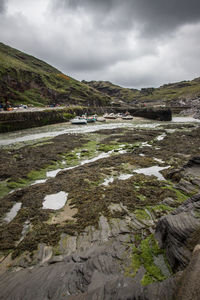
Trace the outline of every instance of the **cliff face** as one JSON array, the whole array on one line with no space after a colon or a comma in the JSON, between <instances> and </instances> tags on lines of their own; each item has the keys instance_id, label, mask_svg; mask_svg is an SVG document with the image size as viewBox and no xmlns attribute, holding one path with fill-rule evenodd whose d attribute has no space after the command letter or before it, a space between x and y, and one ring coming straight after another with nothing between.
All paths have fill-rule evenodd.
<instances>
[{"instance_id":1,"label":"cliff face","mask_svg":"<svg viewBox=\"0 0 200 300\"><path fill-rule=\"evenodd\" d=\"M108 105L110 101L110 97L102 94L96 90L60 72L60 71L46 63L32 56L26 54L10 47L0 43L0 102L4 102L8 100L13 104L18 104L22 103L42 106L49 104L66 104L99 105L101 106Z\"/></svg>"}]
</instances>

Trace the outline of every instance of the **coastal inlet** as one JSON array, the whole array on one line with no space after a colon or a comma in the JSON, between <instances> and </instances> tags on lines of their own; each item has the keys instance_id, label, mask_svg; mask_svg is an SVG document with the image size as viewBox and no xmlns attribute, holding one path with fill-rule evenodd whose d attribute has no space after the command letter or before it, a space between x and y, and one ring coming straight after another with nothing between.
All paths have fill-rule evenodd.
<instances>
[{"instance_id":1,"label":"coastal inlet","mask_svg":"<svg viewBox=\"0 0 200 300\"><path fill-rule=\"evenodd\" d=\"M163 294L171 300L180 283L180 275L190 262L193 250L198 241L200 224L199 210L200 166L199 152L200 146L200 131L199 122L193 119L181 118L173 118L171 122L152 121L134 117L133 120L120 121L112 120L102 123L92 123L82 127L64 123L23 130L0 135L0 271L2 275L0 283L0 292L2 299L95 299L127 299L128 295L135 299L162 299Z\"/></svg>"}]
</instances>

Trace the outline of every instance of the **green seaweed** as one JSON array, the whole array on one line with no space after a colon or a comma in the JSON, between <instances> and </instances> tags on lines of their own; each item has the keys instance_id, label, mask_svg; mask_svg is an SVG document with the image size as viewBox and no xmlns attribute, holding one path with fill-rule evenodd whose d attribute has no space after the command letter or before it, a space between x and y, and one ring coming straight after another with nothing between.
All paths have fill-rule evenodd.
<instances>
[{"instance_id":1,"label":"green seaweed","mask_svg":"<svg viewBox=\"0 0 200 300\"><path fill-rule=\"evenodd\" d=\"M141 281L141 284L145 286L151 283L158 281L162 281L166 279L167 277L168 276L164 275L157 265L155 265L154 261L154 257L156 257L159 255L163 255L164 257L164 252L163 250L159 248L158 244L153 235L149 235L146 239L142 240L138 247L134 246L132 249L132 261L131 259L133 271L130 275L134 277L141 266L145 267L145 274ZM171 270L168 271L171 272Z\"/></svg>"},{"instance_id":2,"label":"green seaweed","mask_svg":"<svg viewBox=\"0 0 200 300\"><path fill-rule=\"evenodd\" d=\"M164 187L163 188L163 189L167 189L172 191L175 192L178 203L181 203L185 201L189 198L189 195L188 195L173 187L171 183L170 185L168 185Z\"/></svg>"},{"instance_id":3,"label":"green seaweed","mask_svg":"<svg viewBox=\"0 0 200 300\"><path fill-rule=\"evenodd\" d=\"M143 209L136 209L134 212L135 216L140 220L146 219L149 220L150 218L149 214Z\"/></svg>"},{"instance_id":4,"label":"green seaweed","mask_svg":"<svg viewBox=\"0 0 200 300\"><path fill-rule=\"evenodd\" d=\"M97 148L98 151L107 152L114 150L117 150L119 147L119 145L113 144L99 144L98 143Z\"/></svg>"},{"instance_id":5,"label":"green seaweed","mask_svg":"<svg viewBox=\"0 0 200 300\"><path fill-rule=\"evenodd\" d=\"M7 181L1 181L0 184L0 198L2 198L8 194L11 190L12 189L8 187L8 185Z\"/></svg>"}]
</instances>

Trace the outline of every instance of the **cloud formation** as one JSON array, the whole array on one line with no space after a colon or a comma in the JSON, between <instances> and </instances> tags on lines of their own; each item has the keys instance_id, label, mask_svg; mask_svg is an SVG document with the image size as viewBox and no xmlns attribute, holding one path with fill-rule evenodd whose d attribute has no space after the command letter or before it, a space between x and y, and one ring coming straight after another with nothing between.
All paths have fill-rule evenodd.
<instances>
[{"instance_id":1,"label":"cloud formation","mask_svg":"<svg viewBox=\"0 0 200 300\"><path fill-rule=\"evenodd\" d=\"M186 1L188 0L167 0L169 1L161 0L155 0L151 1L147 0L127 0L123 1L119 0L66 0L53 0L52 5L52 9L65 12L69 10L77 12L81 10L93 17L94 22L96 26L103 24L110 25L114 31L114 25L118 25L116 29L129 29L138 24L142 32L146 31L147 34L151 34L153 35L174 29L184 24L192 23L200 21L200 2L196 0Z\"/></svg>"},{"instance_id":2,"label":"cloud formation","mask_svg":"<svg viewBox=\"0 0 200 300\"><path fill-rule=\"evenodd\" d=\"M0 14L3 14L5 12L6 8L6 4L5 0L0 0Z\"/></svg>"},{"instance_id":3,"label":"cloud formation","mask_svg":"<svg viewBox=\"0 0 200 300\"><path fill-rule=\"evenodd\" d=\"M46 61L53 65L65 73L80 80L109 80L117 84L130 87L158 86L165 83L198 77L200 68L199 54L200 42L200 2L196 0L170 0L166 1L162 0L100 0L7 0L7 7L5 11L5 2L0 0L0 11L2 15L0 19L0 37L1 41Z\"/></svg>"}]
</instances>

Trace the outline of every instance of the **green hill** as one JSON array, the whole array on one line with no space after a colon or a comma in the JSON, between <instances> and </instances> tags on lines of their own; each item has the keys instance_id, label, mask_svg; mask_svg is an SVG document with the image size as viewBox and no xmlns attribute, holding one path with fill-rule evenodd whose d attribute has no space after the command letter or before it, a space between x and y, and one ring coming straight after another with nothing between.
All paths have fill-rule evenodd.
<instances>
[{"instance_id":1,"label":"green hill","mask_svg":"<svg viewBox=\"0 0 200 300\"><path fill-rule=\"evenodd\" d=\"M143 88L140 90L136 89L124 88L107 81L78 81L69 76L62 73L60 71L41 60L10 47L0 42L0 102L4 103L7 99L13 104L17 105L22 103L37 106L43 106L51 104L72 105L95 106L107 106L114 102L120 104L125 104L134 105L139 103L150 102L153 104L158 101L170 102L182 100L194 99L200 96L200 77L190 81L185 81L164 85L158 88Z\"/></svg>"},{"instance_id":2,"label":"green hill","mask_svg":"<svg viewBox=\"0 0 200 300\"><path fill-rule=\"evenodd\" d=\"M171 101L187 100L194 99L200 97L200 78L197 78L191 81L184 81L176 83L166 84L158 88L152 88L154 87L146 88L142 88L141 90L135 89L123 88L117 85L115 85L108 81L92 81L88 82L84 81L83 82L103 93L112 97L115 102L119 102L122 101L128 104L132 104L146 102L151 102L162 101L166 102Z\"/></svg>"},{"instance_id":3,"label":"green hill","mask_svg":"<svg viewBox=\"0 0 200 300\"><path fill-rule=\"evenodd\" d=\"M60 104L69 105L73 104L78 105L97 105L101 106L108 105L112 99L107 95L103 94L89 86L74 79L60 72L59 70L40 60L8 46L0 42L0 102L4 103L7 99L13 104L30 104L36 106L42 106L52 104Z\"/></svg>"}]
</instances>

